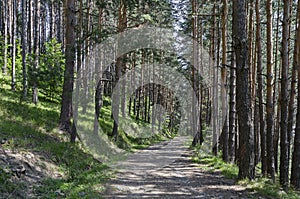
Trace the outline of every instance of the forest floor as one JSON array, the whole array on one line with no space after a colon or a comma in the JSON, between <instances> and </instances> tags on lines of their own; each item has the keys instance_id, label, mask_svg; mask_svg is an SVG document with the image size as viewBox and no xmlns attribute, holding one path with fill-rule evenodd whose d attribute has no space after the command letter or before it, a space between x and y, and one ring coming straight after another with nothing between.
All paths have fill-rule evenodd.
<instances>
[{"instance_id":1,"label":"forest floor","mask_svg":"<svg viewBox=\"0 0 300 199\"><path fill-rule=\"evenodd\" d=\"M195 163L191 160L193 153L188 146L188 137L176 137L175 139L157 144L143 150L139 150L135 153L130 155L127 159L114 165L117 171L116 177L109 181L106 186L106 191L103 196L105 198L263 198L256 193L248 191L244 186L236 185L235 180L226 178L219 172L212 172L201 169L201 164Z\"/></svg>"}]
</instances>

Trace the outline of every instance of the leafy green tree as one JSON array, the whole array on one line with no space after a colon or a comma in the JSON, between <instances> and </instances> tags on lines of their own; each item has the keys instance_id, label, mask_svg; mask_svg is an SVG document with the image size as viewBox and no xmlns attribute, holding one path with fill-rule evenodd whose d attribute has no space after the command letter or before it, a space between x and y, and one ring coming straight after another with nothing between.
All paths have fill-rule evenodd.
<instances>
[{"instance_id":1,"label":"leafy green tree","mask_svg":"<svg viewBox=\"0 0 300 199\"><path fill-rule=\"evenodd\" d=\"M40 65L38 77L38 81L39 87L41 90L41 92L51 99L51 100L59 98L62 91L63 76L64 66L65 62L64 55L61 51L61 44L57 42L58 41L54 38L49 41L50 42L45 43L45 51L40 57Z\"/></svg>"}]
</instances>

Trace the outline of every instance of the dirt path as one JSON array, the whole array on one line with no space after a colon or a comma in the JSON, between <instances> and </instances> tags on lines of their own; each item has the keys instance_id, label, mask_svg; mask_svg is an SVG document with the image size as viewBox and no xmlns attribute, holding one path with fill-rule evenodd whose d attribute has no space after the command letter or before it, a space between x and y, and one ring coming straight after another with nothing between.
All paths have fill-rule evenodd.
<instances>
[{"instance_id":1,"label":"dirt path","mask_svg":"<svg viewBox=\"0 0 300 199\"><path fill-rule=\"evenodd\" d=\"M184 144L188 141L188 137L178 137L172 140L164 142L150 147L148 149L140 150L136 153L130 155L127 160L115 165L119 171L115 179L112 179L107 185L107 190L103 197L106 198L225 198L259 198L248 193L245 188L234 184L234 180L227 179L217 173L211 173L201 170L198 165L190 161L190 156L192 152L188 150L187 144Z\"/></svg>"}]
</instances>

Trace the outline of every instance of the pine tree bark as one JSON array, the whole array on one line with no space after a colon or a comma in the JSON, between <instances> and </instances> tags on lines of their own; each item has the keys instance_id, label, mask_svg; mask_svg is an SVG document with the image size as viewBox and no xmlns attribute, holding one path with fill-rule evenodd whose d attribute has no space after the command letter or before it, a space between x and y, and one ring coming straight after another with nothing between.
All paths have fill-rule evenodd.
<instances>
[{"instance_id":1,"label":"pine tree bark","mask_svg":"<svg viewBox=\"0 0 300 199\"><path fill-rule=\"evenodd\" d=\"M96 77L97 75L96 81L98 81L97 83L95 95L95 110L94 133L97 134L98 134L99 123L100 111L103 103L102 96L103 91L102 68L101 60L100 60L102 57L102 52L98 52L98 54L96 60L97 65L96 68ZM103 8L102 6L103 0L102 0L98 3L100 4L99 8L98 23L99 33L101 34L103 23ZM82 0L80 2L80 7L82 12ZM99 39L99 42L103 41L102 40L101 35Z\"/></svg>"},{"instance_id":2,"label":"pine tree bark","mask_svg":"<svg viewBox=\"0 0 300 199\"><path fill-rule=\"evenodd\" d=\"M239 166L239 179L247 178L252 179L254 178L254 138L252 126L251 121L252 114L251 113L251 93L249 89L249 82L247 50L247 42L246 21L245 0L233 0L233 28L234 48L236 56L236 64L237 86L237 109L239 129L239 153L240 157Z\"/></svg>"},{"instance_id":3,"label":"pine tree bark","mask_svg":"<svg viewBox=\"0 0 300 199\"><path fill-rule=\"evenodd\" d=\"M39 0L35 0L35 8L34 27L34 42L33 46L34 50L34 66L33 73L34 71L33 77L34 75L33 82L33 91L32 102L35 104L39 103L38 102L38 78L37 80L39 64L40 44L40 2Z\"/></svg>"},{"instance_id":4,"label":"pine tree bark","mask_svg":"<svg viewBox=\"0 0 300 199\"><path fill-rule=\"evenodd\" d=\"M300 53L300 18L298 18L297 21L297 26L298 24L297 31L296 35L297 34L296 38L297 48L295 48L297 56L297 66L296 66L298 70L298 87L297 106L296 125L294 141L294 147L292 159L291 179L291 184L295 189L300 190L300 80ZM300 1L298 1L298 8L297 6L298 15L299 17L300 7Z\"/></svg>"},{"instance_id":5,"label":"pine tree bark","mask_svg":"<svg viewBox=\"0 0 300 199\"><path fill-rule=\"evenodd\" d=\"M65 37L66 43L66 49L65 53L66 57L66 63L65 67L64 78L61 108L60 119L60 125L62 129L71 134L71 142L75 142L76 137L76 133L72 128L71 120L72 118L72 99L74 79L75 56L75 4L75 0L66 0L65 4L66 6L65 11L66 17L65 15L66 23L66 33Z\"/></svg>"},{"instance_id":6,"label":"pine tree bark","mask_svg":"<svg viewBox=\"0 0 300 199\"><path fill-rule=\"evenodd\" d=\"M298 32L296 31L295 36L294 48L293 55L292 73L291 82L290 97L289 101L288 114L288 131L287 129L288 137L288 141L291 145L291 140L294 130L294 126L296 122L295 119L294 115L296 107L295 106L295 100L297 89L296 91L297 79L297 67L299 63L298 57L299 51L297 48L298 48L297 36ZM299 11L297 12L296 21L299 21L300 19L300 13ZM297 24L299 23L296 23L296 29L297 31ZM291 147L289 147L290 152L291 151ZM293 5L291 2L291 6L293 6ZM292 12L292 8L290 11ZM291 154L291 152L288 153ZM291 32L291 27L290 30Z\"/></svg>"},{"instance_id":7,"label":"pine tree bark","mask_svg":"<svg viewBox=\"0 0 300 199\"><path fill-rule=\"evenodd\" d=\"M211 32L212 37L211 46L212 67L213 75L213 84L214 86L212 87L213 99L213 115L212 119L213 133L213 140L212 147L213 145L212 151L215 156L217 156L218 152L218 151L219 131L217 117L218 119L218 105L217 101L218 91L217 87L218 83L217 73L216 64L216 27L215 29L216 23L216 15L215 17L216 9L216 3L214 0L213 10L212 12L214 16L213 17L213 22Z\"/></svg>"},{"instance_id":8,"label":"pine tree bark","mask_svg":"<svg viewBox=\"0 0 300 199\"><path fill-rule=\"evenodd\" d=\"M33 27L34 22L33 7L33 1L29 1L28 12L28 35L27 39L28 43L28 53L31 54L33 53L33 30L34 32ZM32 61L31 59L30 61Z\"/></svg>"},{"instance_id":9,"label":"pine tree bark","mask_svg":"<svg viewBox=\"0 0 300 199\"><path fill-rule=\"evenodd\" d=\"M275 172L278 173L278 157L279 157L278 153L279 147L278 148L279 142L280 127L281 105L281 95L279 79L280 73L280 68L278 67L279 63L278 59L279 37L279 30L280 12L281 4L280 6L281 1L278 1L277 5L277 9L276 30L275 44L274 57L274 76L273 97L273 103L274 123L274 160ZM275 108L276 108L275 104L277 104L277 112L275 112Z\"/></svg>"},{"instance_id":10,"label":"pine tree bark","mask_svg":"<svg viewBox=\"0 0 300 199\"><path fill-rule=\"evenodd\" d=\"M124 65L124 58L125 57L121 56L117 58L116 63L116 75L115 79L116 85L114 89L114 94L116 95L114 99L113 114L114 112L114 123L113 127L112 134L115 140L117 140L118 136L118 121L119 117L120 97L120 84L118 84L118 82L121 77L122 68ZM119 33L123 32L126 28L127 25L126 24L127 19L126 18L126 2L123 0L120 1L119 9L119 13L118 30Z\"/></svg>"},{"instance_id":11,"label":"pine tree bark","mask_svg":"<svg viewBox=\"0 0 300 199\"><path fill-rule=\"evenodd\" d=\"M289 148L290 144L288 138L287 126L288 122L288 82L289 60L289 32L290 10L290 1L288 0L287 1L283 1L284 5L283 25L282 44L282 50L281 55L282 59L281 82L281 111L280 134L280 184L286 189L288 188L289 178Z\"/></svg>"},{"instance_id":12,"label":"pine tree bark","mask_svg":"<svg viewBox=\"0 0 300 199\"><path fill-rule=\"evenodd\" d=\"M228 150L229 160L232 164L234 162L235 158L235 135L236 133L235 129L236 113L236 103L235 99L236 93L236 74L235 67L236 69L235 61L235 57L234 53L232 53L230 73L230 80L229 99L229 133Z\"/></svg>"},{"instance_id":13,"label":"pine tree bark","mask_svg":"<svg viewBox=\"0 0 300 199\"><path fill-rule=\"evenodd\" d=\"M192 0L192 12L193 16L192 21L192 28L193 48L193 61L191 71L191 82L193 90L196 94L196 88L195 71L198 66L198 3L196 0ZM197 129L196 122L197 124L196 113L196 108L199 108L195 106L197 100L193 94L192 101L192 108L191 112L192 116L192 123L191 121L192 129L192 133L194 136L194 143L198 142L197 137Z\"/></svg>"},{"instance_id":14,"label":"pine tree bark","mask_svg":"<svg viewBox=\"0 0 300 199\"><path fill-rule=\"evenodd\" d=\"M222 0L223 5L222 22L222 67L221 71L222 89L221 93L222 103L222 117L224 121L222 122L224 122L222 130L223 139L222 152L222 159L226 162L228 162L229 158L228 157L228 146L229 138L228 127L227 106L227 88L226 90L227 84L226 86L227 80L227 70L226 66L227 62L227 43L226 39L227 29L227 25L228 5L228 1L226 0Z\"/></svg>"},{"instance_id":15,"label":"pine tree bark","mask_svg":"<svg viewBox=\"0 0 300 199\"><path fill-rule=\"evenodd\" d=\"M17 34L15 30L17 29L17 2L16 0L12 0L11 3L12 3L11 7L12 21L11 38L11 45L12 43L11 52L11 87L12 91L15 91L16 89L16 44Z\"/></svg>"},{"instance_id":16,"label":"pine tree bark","mask_svg":"<svg viewBox=\"0 0 300 199\"><path fill-rule=\"evenodd\" d=\"M266 6L267 14L267 99L266 104L267 102L266 109L267 113L266 117L267 125L267 138L266 142L267 148L267 172L271 177L273 181L274 183L275 181L275 176L274 155L274 134L273 121L274 117L273 108L273 104L272 100L273 100L272 94L273 86L273 62L272 55L273 51L272 44L272 0L267 0Z\"/></svg>"},{"instance_id":17,"label":"pine tree bark","mask_svg":"<svg viewBox=\"0 0 300 199\"><path fill-rule=\"evenodd\" d=\"M50 27L50 30L49 37L52 38L55 36L55 4L54 0L51 0L49 3L49 11L50 25L49 23Z\"/></svg>"},{"instance_id":18,"label":"pine tree bark","mask_svg":"<svg viewBox=\"0 0 300 199\"><path fill-rule=\"evenodd\" d=\"M4 15L4 38L3 55L3 60L4 58L3 62L2 71L3 75L6 75L7 71L7 58L8 60L7 56L8 52L7 50L8 40L8 22L9 18L8 15L9 17L7 6L8 8L8 4L7 0L4 0L3 2L4 6L3 7L4 11L3 9Z\"/></svg>"},{"instance_id":19,"label":"pine tree bark","mask_svg":"<svg viewBox=\"0 0 300 199\"><path fill-rule=\"evenodd\" d=\"M263 92L263 88L262 59L262 55L261 34L261 28L260 7L260 0L256 0L256 22L257 26L256 31L256 36L257 56L257 78L258 88L257 93L258 91L259 109L260 133L261 153L262 173L265 176L267 172L267 167L266 146L266 137L265 130L264 109L263 96L264 96Z\"/></svg>"},{"instance_id":20,"label":"pine tree bark","mask_svg":"<svg viewBox=\"0 0 300 199\"><path fill-rule=\"evenodd\" d=\"M27 81L27 68L26 63L27 45L27 33L26 26L27 28L26 19L27 16L26 11L26 0L22 0L21 4L22 14L22 33L21 37L22 47L22 66L23 88L23 98L24 100L27 96L27 90L28 86Z\"/></svg>"}]
</instances>

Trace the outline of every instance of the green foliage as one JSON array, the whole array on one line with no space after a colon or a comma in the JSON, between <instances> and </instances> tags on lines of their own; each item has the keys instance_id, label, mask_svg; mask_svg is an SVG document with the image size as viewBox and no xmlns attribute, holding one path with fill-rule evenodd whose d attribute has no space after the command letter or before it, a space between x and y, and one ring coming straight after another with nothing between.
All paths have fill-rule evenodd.
<instances>
[{"instance_id":1,"label":"green foliage","mask_svg":"<svg viewBox=\"0 0 300 199\"><path fill-rule=\"evenodd\" d=\"M40 64L38 70L38 86L42 91L44 95L52 100L55 99L60 99L60 93L62 93L63 76L64 66L65 62L64 55L61 50L61 44L56 41L56 39L51 39L49 42L45 43L45 52L40 55Z\"/></svg>"},{"instance_id":2,"label":"green foliage","mask_svg":"<svg viewBox=\"0 0 300 199\"><path fill-rule=\"evenodd\" d=\"M52 99L57 96L57 94L62 92L63 76L64 67L65 61L64 56L61 50L61 44L56 41L56 38L51 40L45 44L45 53L40 56L41 61L39 73L39 87L45 91L48 96Z\"/></svg>"},{"instance_id":3,"label":"green foliage","mask_svg":"<svg viewBox=\"0 0 300 199\"><path fill-rule=\"evenodd\" d=\"M21 90L22 86L22 51L20 42L17 38L16 43L16 53L15 66L16 80L15 78L16 84L16 90ZM0 69L2 73L2 68L4 64L4 48L8 49L7 50L7 74L11 74L12 70L12 57L10 51L10 50L12 47L11 43L5 46L4 47L4 43L3 36L0 36L0 47L1 45L0 54L0 64L1 68Z\"/></svg>"},{"instance_id":4,"label":"green foliage","mask_svg":"<svg viewBox=\"0 0 300 199\"><path fill-rule=\"evenodd\" d=\"M31 54L27 54L26 58L28 73L28 83L29 87L32 87L34 81L37 81L39 89L45 97L54 100L60 100L60 94L62 91L63 77L64 67L65 61L63 52L60 50L62 49L61 44L56 41L56 39L53 39L45 43L45 52L41 53L39 57L39 66L37 70L34 70L34 61L37 55ZM22 48L19 40L16 40L16 58L15 62L16 86L16 90L18 91L22 90L22 82L23 78L22 67ZM10 76L12 69L12 58L9 50L13 45L9 44L3 47L0 51L0 65L3 66L4 60L3 48L8 48L7 55L7 76ZM4 44L3 38L4 37L0 37L0 44Z\"/></svg>"}]
</instances>

